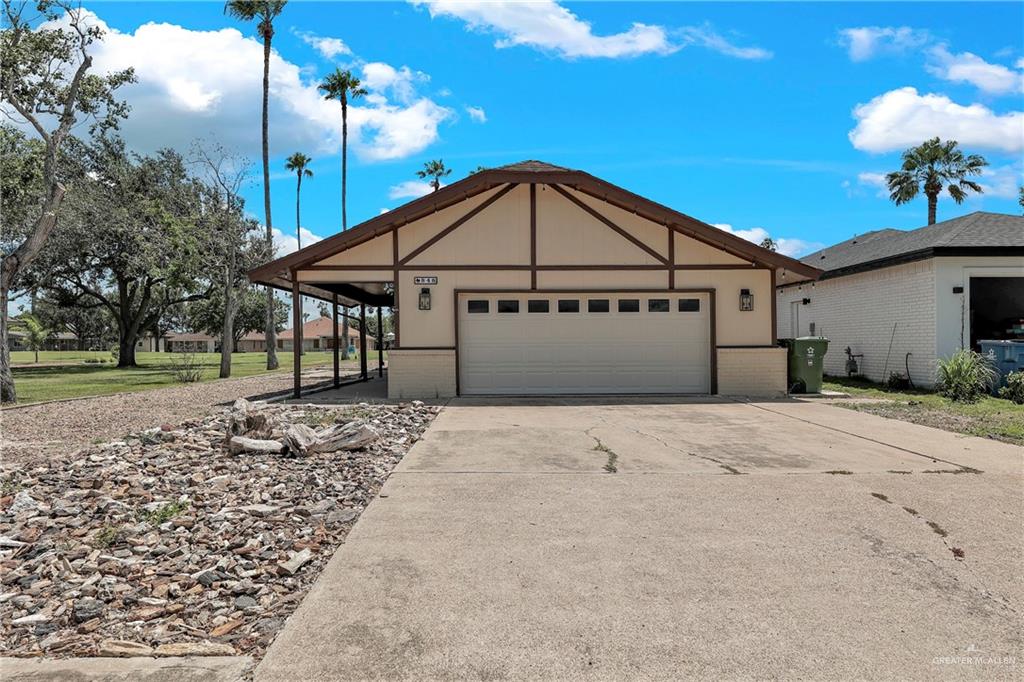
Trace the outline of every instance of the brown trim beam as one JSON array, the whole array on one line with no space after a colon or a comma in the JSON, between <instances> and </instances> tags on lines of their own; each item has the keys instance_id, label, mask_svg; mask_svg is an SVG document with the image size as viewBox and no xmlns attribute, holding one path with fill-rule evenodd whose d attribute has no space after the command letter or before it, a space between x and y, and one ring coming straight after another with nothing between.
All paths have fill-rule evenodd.
<instances>
[{"instance_id":1,"label":"brown trim beam","mask_svg":"<svg viewBox=\"0 0 1024 682\"><path fill-rule=\"evenodd\" d=\"M668 260L654 249L633 235L616 224L598 211L574 196L562 187L556 184L550 186L557 192L582 210L587 213L642 250L652 257L665 265L668 265Z\"/></svg>"},{"instance_id":2,"label":"brown trim beam","mask_svg":"<svg viewBox=\"0 0 1024 682\"><path fill-rule=\"evenodd\" d=\"M333 350L333 386L338 389L340 382L340 367L338 321L339 316L338 307L338 297L336 293L333 298L332 307L332 328Z\"/></svg>"},{"instance_id":3,"label":"brown trim beam","mask_svg":"<svg viewBox=\"0 0 1024 682\"><path fill-rule=\"evenodd\" d=\"M399 308L400 304L399 291L400 268L399 255L398 230L397 229L392 232L393 276L393 297L392 308L395 339L394 344L394 348L400 348L400 329Z\"/></svg>"},{"instance_id":4,"label":"brown trim beam","mask_svg":"<svg viewBox=\"0 0 1024 682\"><path fill-rule=\"evenodd\" d=\"M366 332L366 304L360 304L360 367L361 375L364 380L368 380L368 367L367 348L366 343L367 339Z\"/></svg>"},{"instance_id":5,"label":"brown trim beam","mask_svg":"<svg viewBox=\"0 0 1024 682\"><path fill-rule=\"evenodd\" d=\"M675 231L668 227L667 233L668 237L669 267L668 274L668 287L670 290L675 289L675 270L676 266L675 257L675 238L674 240Z\"/></svg>"},{"instance_id":6,"label":"brown trim beam","mask_svg":"<svg viewBox=\"0 0 1024 682\"><path fill-rule=\"evenodd\" d=\"M413 259L464 224L483 211L516 187L514 184L509 184L494 194L476 207L465 214L415 249L399 261L399 265L406 265Z\"/></svg>"},{"instance_id":7,"label":"brown trim beam","mask_svg":"<svg viewBox=\"0 0 1024 682\"><path fill-rule=\"evenodd\" d=\"M536 190L536 183L531 183L529 187L530 215L530 235L531 277L531 289L537 290L537 213Z\"/></svg>"},{"instance_id":8,"label":"brown trim beam","mask_svg":"<svg viewBox=\"0 0 1024 682\"><path fill-rule=\"evenodd\" d=\"M375 343L378 356L378 377L383 377L383 373L384 367L383 362L383 348L384 342L383 319L382 307L378 306L376 309L377 321L377 330Z\"/></svg>"},{"instance_id":9,"label":"brown trim beam","mask_svg":"<svg viewBox=\"0 0 1024 682\"><path fill-rule=\"evenodd\" d=\"M777 274L775 269L770 270L771 284L771 339L773 347L778 344L777 333L777 324L778 320L777 311L777 301L779 294L776 288L776 280Z\"/></svg>"}]
</instances>

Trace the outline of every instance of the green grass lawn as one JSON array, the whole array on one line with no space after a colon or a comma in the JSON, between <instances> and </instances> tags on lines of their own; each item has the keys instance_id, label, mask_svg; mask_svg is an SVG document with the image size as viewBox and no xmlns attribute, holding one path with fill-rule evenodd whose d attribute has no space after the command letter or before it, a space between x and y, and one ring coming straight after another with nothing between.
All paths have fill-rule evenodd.
<instances>
[{"instance_id":1,"label":"green grass lawn","mask_svg":"<svg viewBox=\"0 0 1024 682\"><path fill-rule=\"evenodd\" d=\"M110 360L109 352L67 352L49 351L40 353L40 363L53 363L42 367L20 366L33 361L32 352L17 351L11 354L15 384L20 404L77 397L106 395L180 385L171 374L170 364L176 355L168 353L137 352L138 368L117 368L114 363L102 364L88 364L84 359L100 357ZM265 373L265 355L261 353L238 353L232 355L232 379ZM212 353L195 354L203 368L202 381L216 380L219 372L220 355ZM303 369L332 364L333 354L322 352L308 352L302 357ZM291 371L293 357L291 352L279 353L280 371ZM377 363L377 352L370 352L367 362L372 369Z\"/></svg>"},{"instance_id":2,"label":"green grass lawn","mask_svg":"<svg viewBox=\"0 0 1024 682\"><path fill-rule=\"evenodd\" d=\"M988 396L975 403L966 404L954 402L936 393L922 390L894 391L883 386L862 380L831 377L827 377L822 388L826 390L841 391L856 397L879 399L879 402L835 401L838 406L925 425L950 431L994 439L1018 445L1024 445L1024 405L1017 405L1008 400Z\"/></svg>"}]
</instances>

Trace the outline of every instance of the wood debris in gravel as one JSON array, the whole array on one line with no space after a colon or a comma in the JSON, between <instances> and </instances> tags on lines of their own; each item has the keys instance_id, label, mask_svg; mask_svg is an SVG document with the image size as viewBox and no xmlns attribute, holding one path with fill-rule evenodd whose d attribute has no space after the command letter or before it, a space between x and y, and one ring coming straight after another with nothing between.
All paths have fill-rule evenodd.
<instances>
[{"instance_id":1,"label":"wood debris in gravel","mask_svg":"<svg viewBox=\"0 0 1024 682\"><path fill-rule=\"evenodd\" d=\"M174 427L165 425L27 468L0 463L0 654L22 656L227 655L237 653L260 657L389 474L439 411L417 401L400 405L329 406L252 403L239 399L230 409ZM261 447L238 447L238 439L272 444Z\"/></svg>"}]
</instances>

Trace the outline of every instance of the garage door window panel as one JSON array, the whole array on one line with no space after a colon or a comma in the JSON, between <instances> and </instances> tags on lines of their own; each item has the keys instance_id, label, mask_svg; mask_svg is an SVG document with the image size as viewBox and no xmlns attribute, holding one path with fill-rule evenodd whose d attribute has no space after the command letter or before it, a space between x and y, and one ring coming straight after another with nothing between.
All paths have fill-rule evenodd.
<instances>
[{"instance_id":1,"label":"garage door window panel","mask_svg":"<svg viewBox=\"0 0 1024 682\"><path fill-rule=\"evenodd\" d=\"M532 299L528 301L528 313L550 313L550 302L545 299Z\"/></svg>"},{"instance_id":2,"label":"garage door window panel","mask_svg":"<svg viewBox=\"0 0 1024 682\"><path fill-rule=\"evenodd\" d=\"M618 299L618 312L623 313L638 313L640 309L640 304L639 299Z\"/></svg>"},{"instance_id":3,"label":"garage door window panel","mask_svg":"<svg viewBox=\"0 0 1024 682\"><path fill-rule=\"evenodd\" d=\"M678 308L679 312L700 312L700 300L692 298L681 298L678 302Z\"/></svg>"},{"instance_id":4,"label":"garage door window panel","mask_svg":"<svg viewBox=\"0 0 1024 682\"><path fill-rule=\"evenodd\" d=\"M590 299L588 302L588 313L607 313L610 311L609 300L607 299Z\"/></svg>"},{"instance_id":5,"label":"garage door window panel","mask_svg":"<svg viewBox=\"0 0 1024 682\"><path fill-rule=\"evenodd\" d=\"M669 304L669 299L648 299L648 312L654 313L669 312L670 307Z\"/></svg>"},{"instance_id":6,"label":"garage door window panel","mask_svg":"<svg viewBox=\"0 0 1024 682\"><path fill-rule=\"evenodd\" d=\"M558 313L580 313L580 303L578 299L560 299L558 302Z\"/></svg>"},{"instance_id":7,"label":"garage door window panel","mask_svg":"<svg viewBox=\"0 0 1024 682\"><path fill-rule=\"evenodd\" d=\"M468 313L473 314L485 314L489 313L489 300L469 300L467 306Z\"/></svg>"},{"instance_id":8,"label":"garage door window panel","mask_svg":"<svg viewBox=\"0 0 1024 682\"><path fill-rule=\"evenodd\" d=\"M519 301L514 299L499 299L497 303L497 312L500 314L519 313Z\"/></svg>"}]
</instances>

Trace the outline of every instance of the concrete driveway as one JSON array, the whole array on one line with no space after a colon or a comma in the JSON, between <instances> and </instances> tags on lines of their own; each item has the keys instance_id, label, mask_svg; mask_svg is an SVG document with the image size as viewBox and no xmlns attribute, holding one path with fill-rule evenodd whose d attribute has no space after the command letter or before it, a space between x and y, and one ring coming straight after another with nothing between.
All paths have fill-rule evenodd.
<instances>
[{"instance_id":1,"label":"concrete driveway","mask_svg":"<svg viewBox=\"0 0 1024 682\"><path fill-rule=\"evenodd\" d=\"M688 401L453 401L385 485L257 668L256 680L412 679L598 679L708 677L901 678L967 677L1019 678L1024 671L1021 624L1024 609L1022 449L811 402L785 401L748 404L709 399Z\"/></svg>"}]
</instances>

